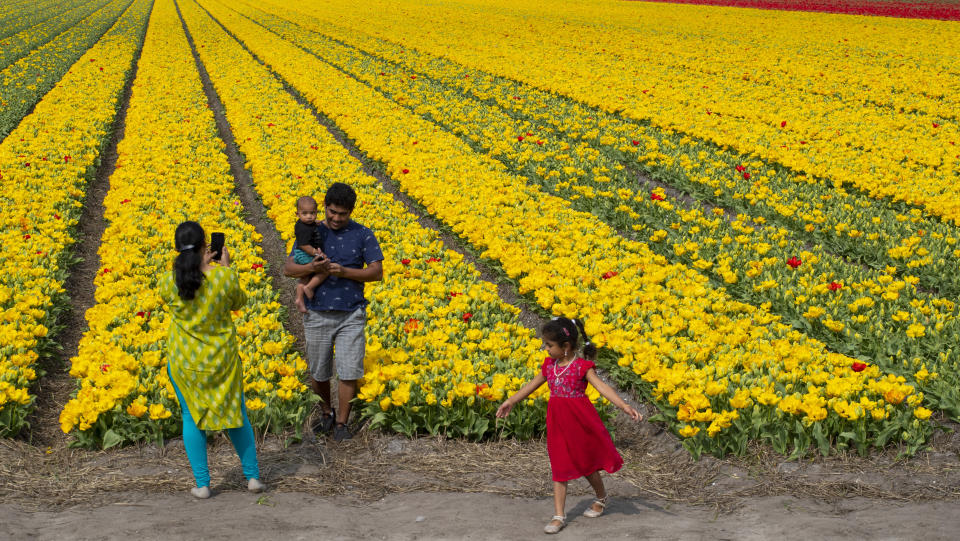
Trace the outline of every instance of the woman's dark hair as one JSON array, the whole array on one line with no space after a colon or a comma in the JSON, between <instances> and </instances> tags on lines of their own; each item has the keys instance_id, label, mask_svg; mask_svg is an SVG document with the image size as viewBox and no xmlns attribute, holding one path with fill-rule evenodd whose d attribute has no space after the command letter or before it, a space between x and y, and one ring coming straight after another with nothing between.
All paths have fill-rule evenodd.
<instances>
[{"instance_id":1,"label":"woman's dark hair","mask_svg":"<svg viewBox=\"0 0 960 541\"><path fill-rule=\"evenodd\" d=\"M569 344L575 352L579 346L579 338L582 334L585 340L583 351L583 356L590 360L596 359L597 349L595 345L591 343L584 330L583 323L577 319L560 318L556 318L545 324L541 332L542 336L549 341L554 342L560 345Z\"/></svg>"},{"instance_id":2,"label":"woman's dark hair","mask_svg":"<svg viewBox=\"0 0 960 541\"><path fill-rule=\"evenodd\" d=\"M175 231L175 248L179 253L174 262L174 270L175 280L180 298L184 300L191 300L195 298L197 291L205 278L201 268L205 243L205 234L203 229L197 222L187 221L180 224Z\"/></svg>"},{"instance_id":3,"label":"woman's dark hair","mask_svg":"<svg viewBox=\"0 0 960 541\"><path fill-rule=\"evenodd\" d=\"M324 199L324 205L335 205L351 211L353 210L355 205L357 196L353 188L346 184L339 182L335 182L329 186Z\"/></svg>"}]
</instances>

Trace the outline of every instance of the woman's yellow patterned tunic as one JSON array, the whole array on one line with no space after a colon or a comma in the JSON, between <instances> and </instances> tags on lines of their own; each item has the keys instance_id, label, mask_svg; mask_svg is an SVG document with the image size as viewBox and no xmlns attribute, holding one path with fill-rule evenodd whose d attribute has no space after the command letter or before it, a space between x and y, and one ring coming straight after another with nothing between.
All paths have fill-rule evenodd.
<instances>
[{"instance_id":1,"label":"woman's yellow patterned tunic","mask_svg":"<svg viewBox=\"0 0 960 541\"><path fill-rule=\"evenodd\" d=\"M241 407L243 373L231 311L240 309L248 299L240 287L238 275L229 268L214 266L207 274L194 299L186 301L180 298L172 271L161 279L160 293L172 316L169 328L167 349L170 374L181 392L198 427L202 430L218 430L243 426Z\"/></svg>"}]
</instances>

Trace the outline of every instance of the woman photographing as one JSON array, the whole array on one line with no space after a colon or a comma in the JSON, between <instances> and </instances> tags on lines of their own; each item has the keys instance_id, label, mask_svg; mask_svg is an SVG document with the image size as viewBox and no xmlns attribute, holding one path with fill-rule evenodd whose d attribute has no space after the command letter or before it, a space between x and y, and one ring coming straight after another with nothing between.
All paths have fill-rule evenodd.
<instances>
[{"instance_id":1,"label":"woman photographing","mask_svg":"<svg viewBox=\"0 0 960 541\"><path fill-rule=\"evenodd\" d=\"M191 492L196 498L209 498L211 494L207 455L206 431L225 429L241 460L243 472L251 492L261 492L266 486L260 481L253 430L246 413L243 391L243 373L236 334L231 312L241 308L247 300L235 271L229 268L229 254L224 246L217 266L213 264L215 256L206 241L204 230L197 222L188 221L180 224L175 231L175 247L178 252L172 271L160 279L160 294L171 315L167 344L168 373L181 407L183 440L196 483Z\"/></svg>"}]
</instances>

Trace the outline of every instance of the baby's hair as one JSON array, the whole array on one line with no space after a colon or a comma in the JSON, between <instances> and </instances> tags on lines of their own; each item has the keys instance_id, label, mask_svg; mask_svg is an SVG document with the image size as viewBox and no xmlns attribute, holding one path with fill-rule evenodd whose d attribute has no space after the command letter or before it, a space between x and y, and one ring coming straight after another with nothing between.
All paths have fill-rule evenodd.
<instances>
[{"instance_id":1,"label":"baby's hair","mask_svg":"<svg viewBox=\"0 0 960 541\"><path fill-rule=\"evenodd\" d=\"M541 332L542 336L546 339L561 345L569 343L575 352L579 346L579 337L582 335L585 339L585 343L583 349L583 356L591 361L596 358L597 349L595 345L591 343L584 330L582 322L575 319L571 320L572 319L562 318L556 318L545 324Z\"/></svg>"},{"instance_id":2,"label":"baby's hair","mask_svg":"<svg viewBox=\"0 0 960 541\"><path fill-rule=\"evenodd\" d=\"M297 199L296 207L299 212L303 206L307 205L312 204L315 210L317 208L317 204L315 199L310 196L303 196Z\"/></svg>"}]
</instances>

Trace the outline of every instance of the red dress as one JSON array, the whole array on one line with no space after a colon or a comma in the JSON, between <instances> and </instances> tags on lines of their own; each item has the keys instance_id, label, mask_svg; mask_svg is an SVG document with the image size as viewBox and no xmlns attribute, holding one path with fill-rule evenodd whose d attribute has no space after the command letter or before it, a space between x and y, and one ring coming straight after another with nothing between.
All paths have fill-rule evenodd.
<instances>
[{"instance_id":1,"label":"red dress","mask_svg":"<svg viewBox=\"0 0 960 541\"><path fill-rule=\"evenodd\" d=\"M556 366L556 361L548 356L542 365L541 372L548 382L550 393L546 417L547 433L547 447L554 481L562 482L586 476L602 469L610 473L618 471L623 466L623 459L617 451L596 409L585 394L587 386L586 374L596 364L583 358L577 358L565 367Z\"/></svg>"}]
</instances>

